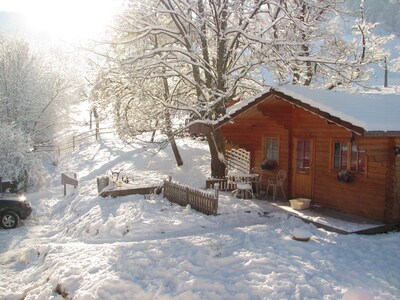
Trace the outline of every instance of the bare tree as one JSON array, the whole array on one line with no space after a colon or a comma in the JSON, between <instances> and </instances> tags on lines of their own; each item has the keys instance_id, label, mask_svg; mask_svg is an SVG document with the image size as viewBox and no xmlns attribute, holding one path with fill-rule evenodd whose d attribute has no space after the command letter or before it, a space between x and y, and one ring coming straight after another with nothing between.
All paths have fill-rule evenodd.
<instances>
[{"instance_id":1,"label":"bare tree","mask_svg":"<svg viewBox=\"0 0 400 300\"><path fill-rule=\"evenodd\" d=\"M285 1L281 0L243 0L239 1L221 0L160 0L136 1L132 0L130 8L121 17L115 27L115 33L111 42L112 51L104 56L112 66L113 72L108 72L108 78L112 78L116 68L122 70L128 80L139 79L147 85L151 80L155 82L164 76L169 84L173 83L174 88L169 88L168 97L150 97L169 109L187 112L197 122L201 122L205 127L207 139L211 155L211 172L213 176L221 176L225 175L224 150L224 141L220 133L214 126L216 120L226 114L226 108L232 99L243 99L255 94L265 84L264 73L276 75L282 82L291 77L293 81L305 84L316 84L328 86L335 84L351 83L356 78L351 76L355 66L365 65L370 62L366 57L361 61L357 55L358 42L348 43L334 32L327 30L330 17L338 13L339 0L312 1L294 0ZM147 89L138 84L134 89ZM190 91L183 97L182 91ZM361 78L361 67L357 77ZM114 95L122 91L113 91Z\"/></svg>"},{"instance_id":2,"label":"bare tree","mask_svg":"<svg viewBox=\"0 0 400 300\"><path fill-rule=\"evenodd\" d=\"M34 52L26 41L15 37L6 37L0 36L0 117L2 146L0 151L2 164L0 168L0 177L22 181L27 185L39 185L44 177L43 167L41 165L41 155L33 150L36 143L53 140L55 132L55 125L66 114L64 109L70 102L72 93L75 89L68 75L66 60L61 64L57 57L51 57L48 53L40 55Z\"/></svg>"},{"instance_id":3,"label":"bare tree","mask_svg":"<svg viewBox=\"0 0 400 300\"><path fill-rule=\"evenodd\" d=\"M42 165L41 156L32 150L33 141L31 140L30 136L23 132L15 126L0 122L2 130L0 132L0 138L2 142L0 145L0 159L2 163L0 165L0 177L4 180L15 180L18 182L22 182L24 189L33 185L38 186L42 184L46 176L46 173Z\"/></svg>"},{"instance_id":4,"label":"bare tree","mask_svg":"<svg viewBox=\"0 0 400 300\"><path fill-rule=\"evenodd\" d=\"M372 65L381 63L387 52L382 46L392 39L393 35L379 36L372 34L377 25L368 23L365 17L364 1L361 1L358 13L358 17L354 22L352 30L348 32L344 26L344 19L354 13L346 10L337 4L342 1L315 1L293 0L291 1L281 1L281 5L270 9L271 20L279 21L279 25L274 25L274 37L278 40L290 41L293 43L277 44L276 53L292 53L292 62L288 64L286 55L281 60L273 61L269 69L276 74L281 83L291 80L294 84L311 85L331 89L341 85L348 89L355 84L365 85L373 73Z\"/></svg>"},{"instance_id":5,"label":"bare tree","mask_svg":"<svg viewBox=\"0 0 400 300\"><path fill-rule=\"evenodd\" d=\"M51 139L54 133L53 126L60 116L63 108L60 104L66 105L70 102L69 100L73 86L70 79L65 71L66 66L56 68L61 65L57 58L53 58L48 54L42 54L40 57L32 51L30 45L25 41L21 39L13 37L0 37L0 121L5 123L14 125L25 133L31 135L34 141L39 141Z\"/></svg>"},{"instance_id":6,"label":"bare tree","mask_svg":"<svg viewBox=\"0 0 400 300\"><path fill-rule=\"evenodd\" d=\"M175 141L175 131L172 118L175 118L177 111L166 106L166 102L170 106L172 101L170 91L172 84L164 70L154 75L149 79L131 76L117 67L115 70L107 69L108 74L112 73L114 75L110 78L102 72L103 76L98 76L91 94L90 99L100 108L104 111L110 108L109 100L114 99L111 103L111 110L113 113L115 125L119 136L124 140L129 142L132 138L143 141L143 134L153 132L149 143L158 143L162 149L169 143L172 147L173 152L178 166L184 164ZM163 133L167 138L156 141L154 136L156 131Z\"/></svg>"}]
</instances>

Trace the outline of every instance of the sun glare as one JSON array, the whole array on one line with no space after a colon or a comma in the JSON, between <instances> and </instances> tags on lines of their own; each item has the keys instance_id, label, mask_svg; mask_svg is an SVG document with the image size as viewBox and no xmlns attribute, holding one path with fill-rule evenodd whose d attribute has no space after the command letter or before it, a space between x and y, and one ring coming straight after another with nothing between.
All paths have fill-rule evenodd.
<instances>
[{"instance_id":1,"label":"sun glare","mask_svg":"<svg viewBox=\"0 0 400 300\"><path fill-rule=\"evenodd\" d=\"M36 32L43 32L67 41L75 41L88 38L95 38L105 29L107 25L111 23L113 16L118 12L120 1L116 0L25 0L20 8L25 16L30 29Z\"/></svg>"}]
</instances>

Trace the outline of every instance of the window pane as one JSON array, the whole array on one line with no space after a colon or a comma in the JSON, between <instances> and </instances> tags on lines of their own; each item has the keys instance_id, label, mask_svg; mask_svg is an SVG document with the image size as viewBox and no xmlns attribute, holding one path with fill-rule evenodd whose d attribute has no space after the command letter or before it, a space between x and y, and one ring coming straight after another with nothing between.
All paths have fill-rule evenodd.
<instances>
[{"instance_id":1,"label":"window pane","mask_svg":"<svg viewBox=\"0 0 400 300\"><path fill-rule=\"evenodd\" d=\"M352 145L351 159L351 163L350 170L356 172L358 168L358 152L357 147L356 145Z\"/></svg>"},{"instance_id":2,"label":"window pane","mask_svg":"<svg viewBox=\"0 0 400 300\"><path fill-rule=\"evenodd\" d=\"M266 141L266 158L267 160L271 160L272 154L272 150L271 152L272 148L272 142L270 138L267 138Z\"/></svg>"},{"instance_id":3,"label":"window pane","mask_svg":"<svg viewBox=\"0 0 400 300\"><path fill-rule=\"evenodd\" d=\"M334 155L333 164L333 168L337 170L340 169L340 156L341 150L340 152L341 147L341 143L339 142L335 142L334 145Z\"/></svg>"},{"instance_id":4,"label":"window pane","mask_svg":"<svg viewBox=\"0 0 400 300\"><path fill-rule=\"evenodd\" d=\"M304 142L302 141L298 141L297 144L297 170L302 170L303 156Z\"/></svg>"},{"instance_id":5,"label":"window pane","mask_svg":"<svg viewBox=\"0 0 400 300\"><path fill-rule=\"evenodd\" d=\"M356 145L353 145L352 147L351 160L351 170L357 172L361 172L361 173L365 172L365 151L359 151Z\"/></svg>"},{"instance_id":6,"label":"window pane","mask_svg":"<svg viewBox=\"0 0 400 300\"><path fill-rule=\"evenodd\" d=\"M363 173L365 172L365 162L366 156L365 151L359 151L358 154L358 170L356 171Z\"/></svg>"},{"instance_id":7,"label":"window pane","mask_svg":"<svg viewBox=\"0 0 400 300\"><path fill-rule=\"evenodd\" d=\"M266 149L265 158L268 160L274 161L278 161L279 157L279 142L278 138L266 138Z\"/></svg>"},{"instance_id":8,"label":"window pane","mask_svg":"<svg viewBox=\"0 0 400 300\"><path fill-rule=\"evenodd\" d=\"M351 163L350 170L356 172L357 170L357 158L356 156L352 156L351 159Z\"/></svg>"},{"instance_id":9,"label":"window pane","mask_svg":"<svg viewBox=\"0 0 400 300\"><path fill-rule=\"evenodd\" d=\"M309 170L310 166L310 151L311 145L310 141L304 140L297 142L297 170L299 171L306 172Z\"/></svg>"},{"instance_id":10,"label":"window pane","mask_svg":"<svg viewBox=\"0 0 400 300\"><path fill-rule=\"evenodd\" d=\"M348 152L348 148L347 143L340 143L341 145L341 155L340 153L341 159L341 170L347 170L347 164Z\"/></svg>"},{"instance_id":11,"label":"window pane","mask_svg":"<svg viewBox=\"0 0 400 300\"><path fill-rule=\"evenodd\" d=\"M273 140L272 138L272 160L277 161L278 159L278 139L274 138Z\"/></svg>"},{"instance_id":12,"label":"window pane","mask_svg":"<svg viewBox=\"0 0 400 300\"><path fill-rule=\"evenodd\" d=\"M310 160L310 142L308 141L304 141L304 159L309 160Z\"/></svg>"}]
</instances>

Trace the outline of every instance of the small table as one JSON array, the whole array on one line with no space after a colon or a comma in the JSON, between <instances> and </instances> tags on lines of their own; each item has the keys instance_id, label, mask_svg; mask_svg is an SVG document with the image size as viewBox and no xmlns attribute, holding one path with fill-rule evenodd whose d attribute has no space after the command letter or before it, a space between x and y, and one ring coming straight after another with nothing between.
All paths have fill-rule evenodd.
<instances>
[{"instance_id":1,"label":"small table","mask_svg":"<svg viewBox=\"0 0 400 300\"><path fill-rule=\"evenodd\" d=\"M253 180L259 176L261 176L260 175L256 173L252 173L236 172L232 172L228 174L228 177L232 177L238 181L244 181L249 182Z\"/></svg>"}]
</instances>

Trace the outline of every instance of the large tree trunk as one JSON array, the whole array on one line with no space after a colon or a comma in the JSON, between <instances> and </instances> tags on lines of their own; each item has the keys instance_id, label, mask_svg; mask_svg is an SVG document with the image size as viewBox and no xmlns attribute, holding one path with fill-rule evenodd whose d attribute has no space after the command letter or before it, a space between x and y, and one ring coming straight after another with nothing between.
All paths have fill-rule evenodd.
<instances>
[{"instance_id":1,"label":"large tree trunk","mask_svg":"<svg viewBox=\"0 0 400 300\"><path fill-rule=\"evenodd\" d=\"M177 165L179 166L183 165L183 161L181 157L174 137L172 136L170 140L170 142L173 152Z\"/></svg>"},{"instance_id":2,"label":"large tree trunk","mask_svg":"<svg viewBox=\"0 0 400 300\"><path fill-rule=\"evenodd\" d=\"M384 87L388 87L388 70L387 63L387 59L385 56L384 61Z\"/></svg>"},{"instance_id":3,"label":"large tree trunk","mask_svg":"<svg viewBox=\"0 0 400 300\"><path fill-rule=\"evenodd\" d=\"M172 128L171 118L169 112L167 111L165 112L166 128L166 134L168 135L169 141L171 145L176 162L178 166L179 166L183 165L183 161L176 143Z\"/></svg>"},{"instance_id":4,"label":"large tree trunk","mask_svg":"<svg viewBox=\"0 0 400 300\"><path fill-rule=\"evenodd\" d=\"M93 115L95 119L95 124L97 132L99 129L99 115L97 111L96 107L93 107L92 112L93 110Z\"/></svg>"},{"instance_id":5,"label":"large tree trunk","mask_svg":"<svg viewBox=\"0 0 400 300\"><path fill-rule=\"evenodd\" d=\"M218 178L225 177L225 173L226 167L224 155L225 141L222 135L219 130L215 130L212 126L206 126L205 124L206 128L206 136L208 143L210 151L211 157L211 176Z\"/></svg>"}]
</instances>

